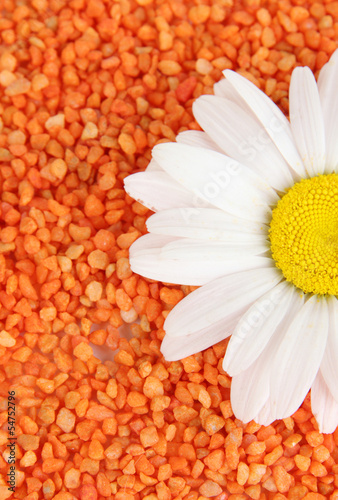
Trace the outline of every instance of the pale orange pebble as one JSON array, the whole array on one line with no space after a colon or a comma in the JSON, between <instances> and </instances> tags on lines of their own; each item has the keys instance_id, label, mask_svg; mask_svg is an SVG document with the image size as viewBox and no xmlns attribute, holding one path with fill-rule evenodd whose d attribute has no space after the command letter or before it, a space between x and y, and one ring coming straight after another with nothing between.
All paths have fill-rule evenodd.
<instances>
[{"instance_id":1,"label":"pale orange pebble","mask_svg":"<svg viewBox=\"0 0 338 500\"><path fill-rule=\"evenodd\" d=\"M252 463L249 466L249 477L247 481L248 485L253 485L258 484L265 473L268 466L260 464Z\"/></svg>"},{"instance_id":2,"label":"pale orange pebble","mask_svg":"<svg viewBox=\"0 0 338 500\"><path fill-rule=\"evenodd\" d=\"M50 168L50 172L58 179L63 179L67 173L68 169L66 162L62 159L56 159L51 163Z\"/></svg>"},{"instance_id":3,"label":"pale orange pebble","mask_svg":"<svg viewBox=\"0 0 338 500\"><path fill-rule=\"evenodd\" d=\"M159 438L156 427L155 426L151 426L145 428L141 430L140 435L140 439L142 446L146 448L151 447L155 445L159 442Z\"/></svg>"},{"instance_id":4,"label":"pale orange pebble","mask_svg":"<svg viewBox=\"0 0 338 500\"><path fill-rule=\"evenodd\" d=\"M272 492L277 492L277 489L274 478L273 478L271 474L266 480L262 482L262 487L266 489L267 491Z\"/></svg>"},{"instance_id":5,"label":"pale orange pebble","mask_svg":"<svg viewBox=\"0 0 338 500\"><path fill-rule=\"evenodd\" d=\"M277 67L273 62L263 60L259 62L258 63L258 67L260 71L264 74L270 75L274 75L277 71L278 68Z\"/></svg>"},{"instance_id":6,"label":"pale orange pebble","mask_svg":"<svg viewBox=\"0 0 338 500\"><path fill-rule=\"evenodd\" d=\"M265 26L262 33L261 39L263 46L269 48L273 47L276 43L276 38L273 30L269 26Z\"/></svg>"},{"instance_id":7,"label":"pale orange pebble","mask_svg":"<svg viewBox=\"0 0 338 500\"><path fill-rule=\"evenodd\" d=\"M218 449L213 451L208 455L204 458L204 462L207 467L212 471L216 472L220 469L221 469L224 464L225 458L225 454L223 450Z\"/></svg>"},{"instance_id":8,"label":"pale orange pebble","mask_svg":"<svg viewBox=\"0 0 338 500\"><path fill-rule=\"evenodd\" d=\"M246 463L242 462L239 462L237 469L237 480L238 484L243 485L246 483L249 477L249 467Z\"/></svg>"},{"instance_id":9,"label":"pale orange pebble","mask_svg":"<svg viewBox=\"0 0 338 500\"><path fill-rule=\"evenodd\" d=\"M86 199L85 201L84 210L87 217L92 217L102 215L105 211L105 207L103 203L94 195L89 195Z\"/></svg>"},{"instance_id":10,"label":"pale orange pebble","mask_svg":"<svg viewBox=\"0 0 338 500\"><path fill-rule=\"evenodd\" d=\"M34 77L32 79L32 90L35 92L37 92L49 86L49 80L45 74L41 73L40 74L34 75Z\"/></svg>"},{"instance_id":11,"label":"pale orange pebble","mask_svg":"<svg viewBox=\"0 0 338 500\"><path fill-rule=\"evenodd\" d=\"M0 485L0 495L1 499L6 500L12 495L12 491L9 488L8 484L5 485L1 484Z\"/></svg>"},{"instance_id":12,"label":"pale orange pebble","mask_svg":"<svg viewBox=\"0 0 338 500\"><path fill-rule=\"evenodd\" d=\"M159 47L161 51L164 51L169 50L172 48L174 39L172 34L166 31L162 30L159 34Z\"/></svg>"},{"instance_id":13,"label":"pale orange pebble","mask_svg":"<svg viewBox=\"0 0 338 500\"><path fill-rule=\"evenodd\" d=\"M106 393L113 399L117 396L117 392L118 392L116 379L111 378L108 383L106 387Z\"/></svg>"},{"instance_id":14,"label":"pale orange pebble","mask_svg":"<svg viewBox=\"0 0 338 500\"><path fill-rule=\"evenodd\" d=\"M303 21L308 18L310 14L309 13L308 9L301 6L296 6L291 8L290 15L291 18L294 22L299 23Z\"/></svg>"},{"instance_id":15,"label":"pale orange pebble","mask_svg":"<svg viewBox=\"0 0 338 500\"><path fill-rule=\"evenodd\" d=\"M10 161L14 158L13 157L9 150L5 148L1 147L0 148L0 161L4 162L6 161Z\"/></svg>"},{"instance_id":16,"label":"pale orange pebble","mask_svg":"<svg viewBox=\"0 0 338 500\"><path fill-rule=\"evenodd\" d=\"M111 460L117 459L121 457L123 452L123 449L121 443L117 441L115 441L107 448L106 449L104 453L107 458Z\"/></svg>"},{"instance_id":17,"label":"pale orange pebble","mask_svg":"<svg viewBox=\"0 0 338 500\"><path fill-rule=\"evenodd\" d=\"M272 472L277 488L279 492L284 493L288 491L292 483L293 479L291 475L287 473L283 466L278 466L276 465L272 470Z\"/></svg>"},{"instance_id":18,"label":"pale orange pebble","mask_svg":"<svg viewBox=\"0 0 338 500\"><path fill-rule=\"evenodd\" d=\"M65 474L64 477L64 483L67 489L68 488L72 488L74 489L79 487L81 483L80 484L80 480L81 474L79 470L74 468L70 468Z\"/></svg>"},{"instance_id":19,"label":"pale orange pebble","mask_svg":"<svg viewBox=\"0 0 338 500\"><path fill-rule=\"evenodd\" d=\"M15 243L0 243L0 254L2 254L10 252L15 250L16 248L16 247Z\"/></svg>"},{"instance_id":20,"label":"pale orange pebble","mask_svg":"<svg viewBox=\"0 0 338 500\"><path fill-rule=\"evenodd\" d=\"M135 361L134 360L133 356L129 353L122 349L118 351L118 352L115 356L114 360L119 363L126 366L134 366Z\"/></svg>"},{"instance_id":21,"label":"pale orange pebble","mask_svg":"<svg viewBox=\"0 0 338 500\"><path fill-rule=\"evenodd\" d=\"M261 8L256 12L256 16L259 22L262 26L268 26L271 24L271 20L272 20L270 12L265 8Z\"/></svg>"},{"instance_id":22,"label":"pale orange pebble","mask_svg":"<svg viewBox=\"0 0 338 500\"><path fill-rule=\"evenodd\" d=\"M85 294L89 299L90 301L95 302L99 301L101 299L103 291L103 287L101 282L95 281L91 281L87 286L85 290Z\"/></svg>"},{"instance_id":23,"label":"pale orange pebble","mask_svg":"<svg viewBox=\"0 0 338 500\"><path fill-rule=\"evenodd\" d=\"M196 62L196 70L199 74L204 75L206 75L210 73L213 69L213 64L206 59L202 58L198 58Z\"/></svg>"},{"instance_id":24,"label":"pale orange pebble","mask_svg":"<svg viewBox=\"0 0 338 500\"><path fill-rule=\"evenodd\" d=\"M52 473L61 471L64 467L65 462L62 459L52 458L53 457L45 459L42 463L42 471L46 474L50 474Z\"/></svg>"},{"instance_id":25,"label":"pale orange pebble","mask_svg":"<svg viewBox=\"0 0 338 500\"><path fill-rule=\"evenodd\" d=\"M327 474L327 469L324 465L319 462L315 460L312 460L309 469L309 471L313 476L318 477L325 477Z\"/></svg>"},{"instance_id":26,"label":"pale orange pebble","mask_svg":"<svg viewBox=\"0 0 338 500\"><path fill-rule=\"evenodd\" d=\"M190 8L188 13L188 17L191 22L196 25L205 23L208 19L210 15L211 11L210 7L206 5L198 5Z\"/></svg>"},{"instance_id":27,"label":"pale orange pebble","mask_svg":"<svg viewBox=\"0 0 338 500\"><path fill-rule=\"evenodd\" d=\"M330 455L330 451L323 445L317 445L313 450L313 456L312 454L313 459L319 462L323 462L329 459Z\"/></svg>"},{"instance_id":28,"label":"pale orange pebble","mask_svg":"<svg viewBox=\"0 0 338 500\"><path fill-rule=\"evenodd\" d=\"M0 66L2 69L6 69L12 71L16 70L17 64L17 60L14 55L9 52L10 51L6 51L1 55L0 60Z\"/></svg>"},{"instance_id":29,"label":"pale orange pebble","mask_svg":"<svg viewBox=\"0 0 338 500\"><path fill-rule=\"evenodd\" d=\"M161 72L162 73L167 76L173 76L177 75L182 71L182 67L181 66L178 62L171 60L163 60L158 63L158 68Z\"/></svg>"},{"instance_id":30,"label":"pale orange pebble","mask_svg":"<svg viewBox=\"0 0 338 500\"><path fill-rule=\"evenodd\" d=\"M306 433L305 437L310 446L315 447L320 445L323 444L324 440L324 438L323 434L322 434L317 431L311 431Z\"/></svg>"},{"instance_id":31,"label":"pale orange pebble","mask_svg":"<svg viewBox=\"0 0 338 500\"><path fill-rule=\"evenodd\" d=\"M82 133L81 138L84 141L90 139L95 139L98 135L98 128L96 124L92 122L87 122L85 125L85 126Z\"/></svg>"},{"instance_id":32,"label":"pale orange pebble","mask_svg":"<svg viewBox=\"0 0 338 500\"><path fill-rule=\"evenodd\" d=\"M7 88L5 90L5 95L12 97L15 96L19 95L24 94L29 91L29 90L31 86L31 82L25 78L18 78L18 79L9 84Z\"/></svg>"},{"instance_id":33,"label":"pale orange pebble","mask_svg":"<svg viewBox=\"0 0 338 500\"><path fill-rule=\"evenodd\" d=\"M130 230L128 233L122 234L118 237L116 241L118 245L121 249L128 249L135 240L140 236L140 232L136 230Z\"/></svg>"},{"instance_id":34,"label":"pale orange pebble","mask_svg":"<svg viewBox=\"0 0 338 500\"><path fill-rule=\"evenodd\" d=\"M98 249L93 251L88 255L88 264L93 268L104 270L106 269L109 263L109 258L107 254L101 250Z\"/></svg>"},{"instance_id":35,"label":"pale orange pebble","mask_svg":"<svg viewBox=\"0 0 338 500\"><path fill-rule=\"evenodd\" d=\"M27 451L23 456L20 461L20 466L24 468L27 467L29 467L33 465L37 462L37 457L34 451Z\"/></svg>"},{"instance_id":36,"label":"pale orange pebble","mask_svg":"<svg viewBox=\"0 0 338 500\"><path fill-rule=\"evenodd\" d=\"M46 406L41 407L38 412L38 415L41 420L47 425L48 425L52 424L55 420L55 410L51 407L46 405Z\"/></svg>"},{"instance_id":37,"label":"pale orange pebble","mask_svg":"<svg viewBox=\"0 0 338 500\"><path fill-rule=\"evenodd\" d=\"M38 449L39 447L40 437L38 436L26 434L22 434L18 436L17 441L20 446L26 451L34 451Z\"/></svg>"},{"instance_id":38,"label":"pale orange pebble","mask_svg":"<svg viewBox=\"0 0 338 500\"><path fill-rule=\"evenodd\" d=\"M79 392L75 391L71 391L67 393L64 399L65 404L66 408L71 409L75 409L76 406L81 399L81 396Z\"/></svg>"},{"instance_id":39,"label":"pale orange pebble","mask_svg":"<svg viewBox=\"0 0 338 500\"><path fill-rule=\"evenodd\" d=\"M75 242L79 242L84 241L89 239L91 235L91 228L87 226L82 227L72 223L70 223L68 227L68 230L70 235Z\"/></svg>"},{"instance_id":40,"label":"pale orange pebble","mask_svg":"<svg viewBox=\"0 0 338 500\"><path fill-rule=\"evenodd\" d=\"M7 137L8 144L20 144L22 145L26 143L26 135L20 130L16 130L11 132L10 132Z\"/></svg>"},{"instance_id":41,"label":"pale orange pebble","mask_svg":"<svg viewBox=\"0 0 338 500\"><path fill-rule=\"evenodd\" d=\"M224 419L230 418L233 414L232 407L231 409L231 404L230 400L226 401L222 401L220 404L220 408Z\"/></svg>"},{"instance_id":42,"label":"pale orange pebble","mask_svg":"<svg viewBox=\"0 0 338 500\"><path fill-rule=\"evenodd\" d=\"M246 449L246 454L255 455L260 454L264 452L266 448L266 446L264 442L254 441L256 442L251 443Z\"/></svg>"},{"instance_id":43,"label":"pale orange pebble","mask_svg":"<svg viewBox=\"0 0 338 500\"><path fill-rule=\"evenodd\" d=\"M216 433L222 428L224 427L225 423L224 419L221 417L217 415L211 414L206 419L204 427L208 435L212 435Z\"/></svg>"},{"instance_id":44,"label":"pale orange pebble","mask_svg":"<svg viewBox=\"0 0 338 500\"><path fill-rule=\"evenodd\" d=\"M134 140L132 136L126 133L121 133L118 138L118 142L123 151L127 154L135 154L137 148Z\"/></svg>"},{"instance_id":45,"label":"pale orange pebble","mask_svg":"<svg viewBox=\"0 0 338 500\"><path fill-rule=\"evenodd\" d=\"M42 391L43 392L47 394L51 394L54 392L55 388L55 384L53 380L51 380L43 378L40 378L36 380L36 384Z\"/></svg>"},{"instance_id":46,"label":"pale orange pebble","mask_svg":"<svg viewBox=\"0 0 338 500\"><path fill-rule=\"evenodd\" d=\"M297 444L302 440L302 436L299 434L292 434L283 442L284 446L289 447L293 447Z\"/></svg>"},{"instance_id":47,"label":"pale orange pebble","mask_svg":"<svg viewBox=\"0 0 338 500\"><path fill-rule=\"evenodd\" d=\"M69 377L69 375L65 373L60 373L54 378L55 386L56 388L63 384ZM60 369L61 371L62 366L61 365Z\"/></svg>"},{"instance_id":48,"label":"pale orange pebble","mask_svg":"<svg viewBox=\"0 0 338 500\"><path fill-rule=\"evenodd\" d=\"M96 439L92 439L89 445L88 451L88 455L90 459L97 460L104 460L105 457L104 452L104 448L100 442L100 441Z\"/></svg>"},{"instance_id":49,"label":"pale orange pebble","mask_svg":"<svg viewBox=\"0 0 338 500\"><path fill-rule=\"evenodd\" d=\"M225 449L226 457L227 462L230 469L235 470L238 468L240 457L237 444L232 442L229 444L227 444Z\"/></svg>"},{"instance_id":50,"label":"pale orange pebble","mask_svg":"<svg viewBox=\"0 0 338 500\"><path fill-rule=\"evenodd\" d=\"M124 280L122 279L127 279L132 276L132 272L130 267L130 263L128 258L123 257L119 259L118 259L116 263L116 273L119 279Z\"/></svg>"},{"instance_id":51,"label":"pale orange pebble","mask_svg":"<svg viewBox=\"0 0 338 500\"><path fill-rule=\"evenodd\" d=\"M289 16L280 10L277 11L277 16L279 21L282 26L288 33L291 32L297 32L298 30L297 24L293 21L291 20Z\"/></svg>"},{"instance_id":52,"label":"pale orange pebble","mask_svg":"<svg viewBox=\"0 0 338 500\"><path fill-rule=\"evenodd\" d=\"M296 63L296 56L293 54L289 54L278 61L277 64L278 69L282 70L283 71L288 71L294 67Z\"/></svg>"},{"instance_id":53,"label":"pale orange pebble","mask_svg":"<svg viewBox=\"0 0 338 500\"><path fill-rule=\"evenodd\" d=\"M3 330L0 333L0 346L5 347L13 347L16 343L16 341L7 331Z\"/></svg>"},{"instance_id":54,"label":"pale orange pebble","mask_svg":"<svg viewBox=\"0 0 338 500\"><path fill-rule=\"evenodd\" d=\"M205 497L207 498L214 497L222 493L222 487L214 481L207 479L199 488L199 493Z\"/></svg>"},{"instance_id":55,"label":"pale orange pebble","mask_svg":"<svg viewBox=\"0 0 338 500\"><path fill-rule=\"evenodd\" d=\"M94 476L98 474L100 466L100 461L91 459L86 457L81 463L80 468L80 472L84 473L88 472L89 474Z\"/></svg>"},{"instance_id":56,"label":"pale orange pebble","mask_svg":"<svg viewBox=\"0 0 338 500\"><path fill-rule=\"evenodd\" d=\"M56 318L57 314L57 309L53 306L49 307L45 307L40 310L39 315L42 320L47 321L52 321Z\"/></svg>"},{"instance_id":57,"label":"pale orange pebble","mask_svg":"<svg viewBox=\"0 0 338 500\"><path fill-rule=\"evenodd\" d=\"M143 387L143 392L146 397L150 399L156 396L161 396L164 394L164 390L163 383L157 378L152 376L148 376L145 380Z\"/></svg>"},{"instance_id":58,"label":"pale orange pebble","mask_svg":"<svg viewBox=\"0 0 338 500\"><path fill-rule=\"evenodd\" d=\"M225 19L227 15L226 9L225 6L217 4L213 4L211 7L210 18L216 23L222 23Z\"/></svg>"},{"instance_id":59,"label":"pale orange pebble","mask_svg":"<svg viewBox=\"0 0 338 500\"><path fill-rule=\"evenodd\" d=\"M39 429L38 425L36 423L31 417L27 416L23 416L20 420L20 425L24 433L33 435L37 433Z\"/></svg>"},{"instance_id":60,"label":"pale orange pebble","mask_svg":"<svg viewBox=\"0 0 338 500\"><path fill-rule=\"evenodd\" d=\"M162 411L169 407L171 400L169 396L155 396L155 397L151 399L151 403L150 407L152 411ZM167 433L166 435L166 439L169 440L167 436Z\"/></svg>"},{"instance_id":61,"label":"pale orange pebble","mask_svg":"<svg viewBox=\"0 0 338 500\"><path fill-rule=\"evenodd\" d=\"M138 320L138 315L136 311L132 306L131 309L128 311L120 311L120 315L122 319L125 323L133 323Z\"/></svg>"},{"instance_id":62,"label":"pale orange pebble","mask_svg":"<svg viewBox=\"0 0 338 500\"><path fill-rule=\"evenodd\" d=\"M133 305L132 301L127 293L122 289L118 289L117 291L116 289L116 303L119 308L123 311L129 311Z\"/></svg>"},{"instance_id":63,"label":"pale orange pebble","mask_svg":"<svg viewBox=\"0 0 338 500\"><path fill-rule=\"evenodd\" d=\"M6 88L7 87L11 85L12 83L16 81L17 77L10 71L6 69L0 72L0 85L1 85Z\"/></svg>"},{"instance_id":64,"label":"pale orange pebble","mask_svg":"<svg viewBox=\"0 0 338 500\"><path fill-rule=\"evenodd\" d=\"M65 126L65 116L63 113L59 113L59 114L52 116L47 119L45 123L45 128L48 130L52 129L53 127L57 127L64 128Z\"/></svg>"},{"instance_id":65,"label":"pale orange pebble","mask_svg":"<svg viewBox=\"0 0 338 500\"><path fill-rule=\"evenodd\" d=\"M148 361L144 361L139 365L138 370L139 373L142 378L146 378L150 374L152 370L152 366L150 362Z\"/></svg>"},{"instance_id":66,"label":"pale orange pebble","mask_svg":"<svg viewBox=\"0 0 338 500\"><path fill-rule=\"evenodd\" d=\"M294 456L294 458L296 466L298 467L298 469L305 472L306 471L309 469L311 463L311 459L308 457L298 454Z\"/></svg>"},{"instance_id":67,"label":"pale orange pebble","mask_svg":"<svg viewBox=\"0 0 338 500\"><path fill-rule=\"evenodd\" d=\"M69 409L65 408L61 408L57 414L56 423L63 431L67 433L72 432L75 426L76 418L74 414Z\"/></svg>"},{"instance_id":68,"label":"pale orange pebble","mask_svg":"<svg viewBox=\"0 0 338 500\"><path fill-rule=\"evenodd\" d=\"M279 458L283 456L284 451L282 446L280 445L273 449L273 451L265 455L264 460L264 464L267 465L271 465L276 462Z\"/></svg>"},{"instance_id":69,"label":"pale orange pebble","mask_svg":"<svg viewBox=\"0 0 338 500\"><path fill-rule=\"evenodd\" d=\"M200 371L201 367L197 360L194 356L189 356L181 360L182 363L184 367L184 371L187 373L191 373L198 372Z\"/></svg>"},{"instance_id":70,"label":"pale orange pebble","mask_svg":"<svg viewBox=\"0 0 338 500\"><path fill-rule=\"evenodd\" d=\"M88 399L83 399L76 404L75 409L77 416L80 418L84 417L88 409L89 403Z\"/></svg>"},{"instance_id":71,"label":"pale orange pebble","mask_svg":"<svg viewBox=\"0 0 338 500\"><path fill-rule=\"evenodd\" d=\"M93 355L93 350L91 346L86 342L81 342L73 349L74 356L78 358L82 361L87 362Z\"/></svg>"},{"instance_id":72,"label":"pale orange pebble","mask_svg":"<svg viewBox=\"0 0 338 500\"><path fill-rule=\"evenodd\" d=\"M72 493L66 492L60 492L53 496L53 500L74 500L74 497ZM86 484L85 486L87 486Z\"/></svg>"},{"instance_id":73,"label":"pale orange pebble","mask_svg":"<svg viewBox=\"0 0 338 500\"><path fill-rule=\"evenodd\" d=\"M111 418L115 417L115 415L114 411L102 405L96 404L95 404L88 409L86 413L86 418L90 420L102 421L107 418Z\"/></svg>"}]
</instances>

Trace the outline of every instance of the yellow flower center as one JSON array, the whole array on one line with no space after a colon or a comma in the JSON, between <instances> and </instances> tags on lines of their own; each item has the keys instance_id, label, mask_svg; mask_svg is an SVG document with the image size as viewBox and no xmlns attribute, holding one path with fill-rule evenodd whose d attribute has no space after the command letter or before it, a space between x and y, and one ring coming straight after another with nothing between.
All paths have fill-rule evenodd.
<instances>
[{"instance_id":1,"label":"yellow flower center","mask_svg":"<svg viewBox=\"0 0 338 500\"><path fill-rule=\"evenodd\" d=\"M277 267L280 268L286 280L292 283L306 293L338 295L338 174L329 174L303 180L296 184L282 197L273 211L269 232L272 256Z\"/></svg>"}]
</instances>

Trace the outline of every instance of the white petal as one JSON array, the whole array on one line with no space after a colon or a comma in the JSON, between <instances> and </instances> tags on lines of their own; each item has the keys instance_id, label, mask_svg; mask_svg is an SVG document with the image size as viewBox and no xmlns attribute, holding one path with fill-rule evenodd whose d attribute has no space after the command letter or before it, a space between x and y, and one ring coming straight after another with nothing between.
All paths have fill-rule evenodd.
<instances>
[{"instance_id":1,"label":"white petal","mask_svg":"<svg viewBox=\"0 0 338 500\"><path fill-rule=\"evenodd\" d=\"M319 371L313 384L311 390L311 405L312 411L317 421L320 433L326 433L330 434L334 432L338 425L338 402L335 400L330 392L320 371Z\"/></svg>"},{"instance_id":2,"label":"white petal","mask_svg":"<svg viewBox=\"0 0 338 500\"><path fill-rule=\"evenodd\" d=\"M274 357L274 369L271 375L271 403L276 409L276 418L285 418L294 413L301 405L314 380L322 360L326 344L328 332L328 311L326 299L320 299L316 296L312 296L300 309L285 334Z\"/></svg>"},{"instance_id":3,"label":"white petal","mask_svg":"<svg viewBox=\"0 0 338 500\"><path fill-rule=\"evenodd\" d=\"M159 164L153 159L152 158L148 165L145 171L148 172L163 172L163 171Z\"/></svg>"},{"instance_id":4,"label":"white petal","mask_svg":"<svg viewBox=\"0 0 338 500\"><path fill-rule=\"evenodd\" d=\"M319 94L324 118L326 141L326 173L330 173L338 169L338 143L337 139L338 135L338 97L337 93L338 75L338 50L336 50L331 57L328 63L321 69L318 80L318 84Z\"/></svg>"},{"instance_id":5,"label":"white petal","mask_svg":"<svg viewBox=\"0 0 338 500\"><path fill-rule=\"evenodd\" d=\"M312 71L307 67L296 67L293 72L291 78L289 94L290 114L291 129L298 149L306 169L310 177L324 173L325 161L325 137L323 116L316 82Z\"/></svg>"},{"instance_id":6,"label":"white petal","mask_svg":"<svg viewBox=\"0 0 338 500\"><path fill-rule=\"evenodd\" d=\"M265 405L269 405L270 383L270 376L271 372L274 368L273 359L273 353L276 347L270 342L266 348L249 368L236 375L232 378L231 389L231 406L236 417L246 423L256 418ZM274 413L272 409L271 421L275 420ZM269 408L269 416L271 412L271 408Z\"/></svg>"},{"instance_id":7,"label":"white petal","mask_svg":"<svg viewBox=\"0 0 338 500\"><path fill-rule=\"evenodd\" d=\"M255 118L250 110L248 111L239 106L232 100L210 95L206 95L197 99L193 106L193 113L199 124L227 155L244 164L256 172L263 178L275 189L282 191L290 187L294 182L289 168L284 159L259 121Z\"/></svg>"},{"instance_id":8,"label":"white petal","mask_svg":"<svg viewBox=\"0 0 338 500\"><path fill-rule=\"evenodd\" d=\"M338 302L336 297L331 297L328 302L329 312L329 331L327 340L327 344L321 365L321 371L327 385L334 398L338 403Z\"/></svg>"},{"instance_id":9,"label":"white petal","mask_svg":"<svg viewBox=\"0 0 338 500\"><path fill-rule=\"evenodd\" d=\"M267 426L271 424L275 419L275 413L273 408L271 406L269 398L267 401L260 410L257 415L253 419L255 422L261 425Z\"/></svg>"},{"instance_id":10,"label":"white petal","mask_svg":"<svg viewBox=\"0 0 338 500\"><path fill-rule=\"evenodd\" d=\"M228 276L224 276L215 280L196 290L189 295L174 308L169 314L164 324L164 328L167 334L174 336L189 335L202 329L209 327L244 308L248 308L251 303L277 284L282 277L275 267L261 269L256 269L232 274Z\"/></svg>"},{"instance_id":11,"label":"white petal","mask_svg":"<svg viewBox=\"0 0 338 500\"><path fill-rule=\"evenodd\" d=\"M212 141L210 137L203 131L187 130L189 131L184 131L178 134L176 138L177 143L179 143L202 148L214 150L215 151L222 152L222 150L218 147L216 143Z\"/></svg>"},{"instance_id":12,"label":"white petal","mask_svg":"<svg viewBox=\"0 0 338 500\"><path fill-rule=\"evenodd\" d=\"M150 172L143 172L134 174L124 179L125 189L127 193L142 204L151 210L156 211L175 207L192 207L207 206L206 202L202 201L190 191L170 177L165 171L155 171L151 170Z\"/></svg>"},{"instance_id":13,"label":"white petal","mask_svg":"<svg viewBox=\"0 0 338 500\"><path fill-rule=\"evenodd\" d=\"M233 410L237 418L245 422L253 420L263 425L268 425L276 419L276 404L271 400L270 393L270 383L276 369L276 361L275 356L289 326L292 322L297 312L304 302L304 296L296 295L284 320L275 331L266 346L252 364L242 372L234 376L232 380L231 393L231 401Z\"/></svg>"},{"instance_id":14,"label":"white petal","mask_svg":"<svg viewBox=\"0 0 338 500\"><path fill-rule=\"evenodd\" d=\"M257 300L243 316L240 320L230 340L223 362L223 369L231 376L238 374L250 366L257 358L266 346L276 330L281 331L285 326L285 318L288 318L292 307L298 296L295 288L285 281L280 283L266 294ZM303 303L299 301L299 306Z\"/></svg>"},{"instance_id":15,"label":"white petal","mask_svg":"<svg viewBox=\"0 0 338 500\"><path fill-rule=\"evenodd\" d=\"M271 258L253 255L243 249L242 255L230 245L220 248L219 243L210 243L206 245L203 240L199 241L186 239L179 239L168 235L147 234L134 242L130 249L130 261L131 269L136 273L145 277L163 282L197 286L202 285L222 276L249 269L264 268L271 264Z\"/></svg>"},{"instance_id":16,"label":"white petal","mask_svg":"<svg viewBox=\"0 0 338 500\"><path fill-rule=\"evenodd\" d=\"M274 143L281 153L288 165L301 177L305 177L306 173L292 136L289 122L284 115L268 96L266 95L248 80L236 73L230 70L225 70L223 73L239 96L243 99L264 127Z\"/></svg>"},{"instance_id":17,"label":"white petal","mask_svg":"<svg viewBox=\"0 0 338 500\"><path fill-rule=\"evenodd\" d=\"M267 244L263 241L250 241L245 244L241 243L226 241L208 241L201 239L181 238L169 243L163 247L161 252L163 259L200 261L207 260L211 260L215 262L219 262L231 260L238 258L249 258L253 255L259 255L267 250Z\"/></svg>"},{"instance_id":18,"label":"white petal","mask_svg":"<svg viewBox=\"0 0 338 500\"><path fill-rule=\"evenodd\" d=\"M226 241L232 243L253 243L265 241L267 237L267 226L233 216L218 209L204 208L190 208L183 208L164 210L152 215L147 221L147 227L149 232L157 234L162 234L174 236L208 240L209 241ZM268 248L267 242L265 247Z\"/></svg>"},{"instance_id":19,"label":"white petal","mask_svg":"<svg viewBox=\"0 0 338 500\"><path fill-rule=\"evenodd\" d=\"M226 156L214 151L175 143L164 143L156 146L153 151L153 156L165 171L181 184L195 193L195 195L209 203L233 215L260 222L269 222L271 215L270 204L275 204L279 198L273 189L257 175L247 167Z\"/></svg>"},{"instance_id":20,"label":"white petal","mask_svg":"<svg viewBox=\"0 0 338 500\"><path fill-rule=\"evenodd\" d=\"M212 325L211 327L207 327L190 335L174 336L166 334L161 345L161 351L167 361L173 361L180 360L186 357L201 351L228 337L239 318L239 315L237 314Z\"/></svg>"},{"instance_id":21,"label":"white petal","mask_svg":"<svg viewBox=\"0 0 338 500\"><path fill-rule=\"evenodd\" d=\"M238 94L228 79L224 78L214 84L213 88L214 94L218 97L224 98L231 101L236 103L240 107L249 115L254 116L249 107L245 102L243 98Z\"/></svg>"}]
</instances>

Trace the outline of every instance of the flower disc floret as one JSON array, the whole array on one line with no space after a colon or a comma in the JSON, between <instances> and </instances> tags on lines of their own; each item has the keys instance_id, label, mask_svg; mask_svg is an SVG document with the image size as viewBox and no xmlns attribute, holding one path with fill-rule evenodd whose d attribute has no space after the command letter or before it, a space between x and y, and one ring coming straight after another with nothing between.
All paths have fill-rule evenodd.
<instances>
[{"instance_id":1,"label":"flower disc floret","mask_svg":"<svg viewBox=\"0 0 338 500\"><path fill-rule=\"evenodd\" d=\"M277 267L280 268L286 280L292 283L306 293L338 295L338 174L322 175L298 182L282 197L273 211L269 234L270 238L272 256Z\"/></svg>"}]
</instances>

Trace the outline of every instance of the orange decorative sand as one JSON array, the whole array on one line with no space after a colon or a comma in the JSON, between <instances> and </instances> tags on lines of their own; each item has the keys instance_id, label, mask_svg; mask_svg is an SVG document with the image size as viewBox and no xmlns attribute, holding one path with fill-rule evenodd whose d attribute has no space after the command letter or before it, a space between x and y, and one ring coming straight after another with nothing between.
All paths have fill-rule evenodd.
<instances>
[{"instance_id":1,"label":"orange decorative sand","mask_svg":"<svg viewBox=\"0 0 338 500\"><path fill-rule=\"evenodd\" d=\"M227 340L180 362L166 363L160 352L164 320L173 306L194 288L150 282L131 273L127 249L146 230L145 223L151 212L123 192L123 178L148 166L154 144L173 140L180 131L199 128L190 112L193 100L202 94L209 94L225 68L233 69L253 81L288 114L288 92L291 70L298 65L308 65L316 76L338 45L338 1L325 1L201 0L32 0L25 2L2 0L0 24L0 180L1 184L0 289L0 499L59 500L201 500L338 499L338 429L331 435L320 434L310 408L309 396L294 416L265 427L252 422L244 425L233 416L229 399L231 380L221 368ZM93 355L93 346L103 346L112 359L103 363ZM128 323L134 337L129 341L120 337L118 327ZM15 405L15 421L9 419L9 408ZM13 489L8 482L13 469L15 477ZM15 402L9 405L9 393L15 395Z\"/></svg>"}]
</instances>

